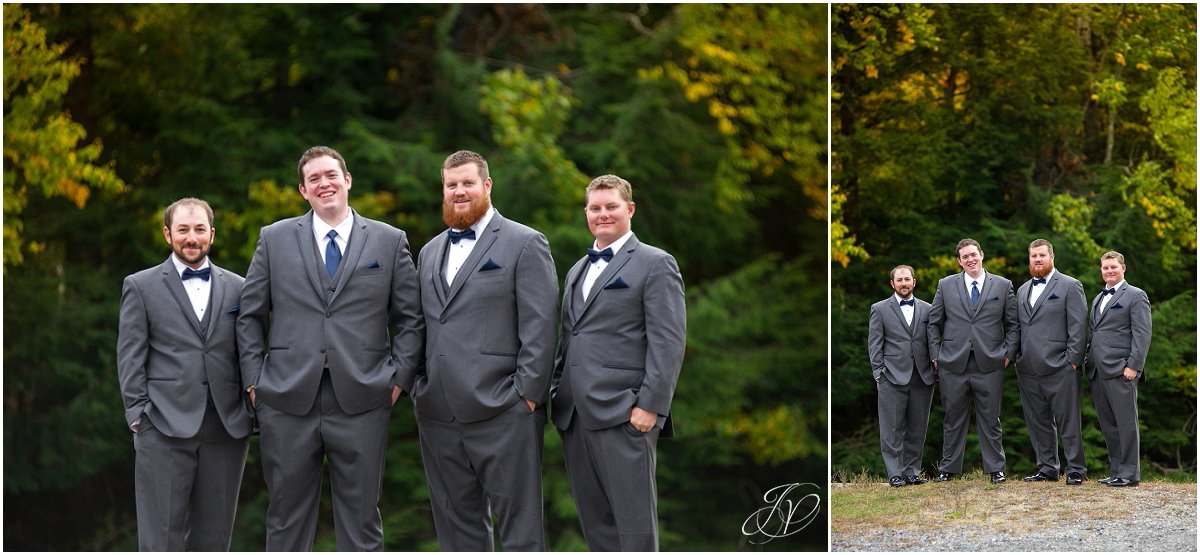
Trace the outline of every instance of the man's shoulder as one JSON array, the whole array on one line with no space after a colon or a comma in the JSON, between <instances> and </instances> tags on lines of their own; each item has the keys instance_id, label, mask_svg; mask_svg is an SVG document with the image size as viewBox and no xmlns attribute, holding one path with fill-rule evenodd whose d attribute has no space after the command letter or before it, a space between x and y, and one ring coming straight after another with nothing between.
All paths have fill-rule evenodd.
<instances>
[{"instance_id":1,"label":"man's shoulder","mask_svg":"<svg viewBox=\"0 0 1200 555\"><path fill-rule=\"evenodd\" d=\"M497 211L493 216L493 220L489 222L489 226L500 231L502 236L518 237L526 240L533 237L545 237L541 232L529 226L515 220L500 215Z\"/></svg>"},{"instance_id":2,"label":"man's shoulder","mask_svg":"<svg viewBox=\"0 0 1200 555\"><path fill-rule=\"evenodd\" d=\"M244 281L244 277L241 275L226 268L217 265L210 260L210 265L214 273L218 272L224 275L228 279L232 279L240 286Z\"/></svg>"},{"instance_id":3,"label":"man's shoulder","mask_svg":"<svg viewBox=\"0 0 1200 555\"><path fill-rule=\"evenodd\" d=\"M164 263L160 263L155 265L127 275L124 280L126 282L144 283L162 274L164 270Z\"/></svg>"},{"instance_id":4,"label":"man's shoulder","mask_svg":"<svg viewBox=\"0 0 1200 555\"><path fill-rule=\"evenodd\" d=\"M291 217L279 220L265 226L261 230L261 234L273 234L282 232L293 229L300 223L305 220L311 217L307 214L304 215Z\"/></svg>"}]
</instances>

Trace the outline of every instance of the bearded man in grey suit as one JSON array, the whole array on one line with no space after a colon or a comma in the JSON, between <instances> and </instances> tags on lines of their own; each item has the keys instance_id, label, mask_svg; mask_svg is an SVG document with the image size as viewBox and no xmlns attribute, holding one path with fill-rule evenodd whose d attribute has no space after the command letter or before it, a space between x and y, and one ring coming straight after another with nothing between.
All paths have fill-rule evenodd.
<instances>
[{"instance_id":1,"label":"bearded man in grey suit","mask_svg":"<svg viewBox=\"0 0 1200 555\"><path fill-rule=\"evenodd\" d=\"M662 250L640 242L630 228L635 209L630 183L614 175L599 176L587 186L585 214L596 243L571 269L564 283L560 340L552 388L552 419L562 436L570 489L575 500L585 540L592 551L656 551L658 547L656 469L656 443L659 437L671 437L670 407L685 352L686 313L683 281L674 257Z\"/></svg>"},{"instance_id":2,"label":"bearded man in grey suit","mask_svg":"<svg viewBox=\"0 0 1200 555\"><path fill-rule=\"evenodd\" d=\"M501 549L516 551L545 551L540 470L545 412L555 341L556 275L547 240L541 233L504 217L490 205L492 183L485 158L468 150L451 154L442 164L443 218L450 229L433 238L419 253L422 306L427 333L425 369L410 381L437 537L441 548L447 551L491 551L494 545L491 511L498 519Z\"/></svg>"},{"instance_id":3,"label":"bearded man in grey suit","mask_svg":"<svg viewBox=\"0 0 1200 555\"><path fill-rule=\"evenodd\" d=\"M1151 340L1151 312L1147 293L1125 282L1126 267L1122 253L1110 251L1101 256L1101 275L1107 287L1094 298L1089 322L1091 330L1085 363L1094 403L1109 453L1110 475L1097 481L1113 487L1137 486L1140 481L1140 442L1137 412L1137 384L1145 379L1145 364Z\"/></svg>"},{"instance_id":4,"label":"bearded man in grey suit","mask_svg":"<svg viewBox=\"0 0 1200 555\"><path fill-rule=\"evenodd\" d=\"M1020 333L1019 349L1015 361L1024 416L1038 467L1034 474L1025 477L1023 481L1056 481L1059 475L1058 434L1062 437L1063 451L1067 464L1065 470L1067 485L1078 485L1083 482L1086 470L1082 439L1079 382L1085 342L1087 306L1082 285L1079 281L1056 270L1052 243L1044 239L1035 239L1028 248L1031 279L1022 285L1017 292Z\"/></svg>"},{"instance_id":5,"label":"bearded man in grey suit","mask_svg":"<svg viewBox=\"0 0 1200 555\"><path fill-rule=\"evenodd\" d=\"M240 383L235 325L243 278L210 262L208 255L215 233L212 208L203 200L187 197L170 205L164 212L163 236L174 253L163 263L124 278L117 349L117 367L127 423L134 434L135 482L139 546L142 551L228 551L252 424Z\"/></svg>"},{"instance_id":6,"label":"bearded man in grey suit","mask_svg":"<svg viewBox=\"0 0 1200 555\"><path fill-rule=\"evenodd\" d=\"M312 548L316 530L323 461L328 460L333 504L336 543L338 550L383 550L382 520L378 510L391 409L405 384L410 382L422 358L423 333L417 277L404 232L389 225L362 217L347 204L352 178L341 155L327 147L311 147L298 162L299 190L312 209L303 216L285 219L263 228L245 281L237 335L242 346L241 373L259 413L264 478L270 495L266 522L268 551L304 551Z\"/></svg>"},{"instance_id":7,"label":"bearded man in grey suit","mask_svg":"<svg viewBox=\"0 0 1200 555\"><path fill-rule=\"evenodd\" d=\"M868 352L877 388L881 450L891 487L923 484L927 481L921 478L921 461L936 377L929 353L928 324L931 305L913 295L916 284L913 267L901 264L891 271L889 283L895 294L872 305L869 319Z\"/></svg>"},{"instance_id":8,"label":"bearded man in grey suit","mask_svg":"<svg viewBox=\"0 0 1200 555\"><path fill-rule=\"evenodd\" d=\"M990 474L992 483L1005 482L1005 459L999 415L1002 395L1003 372L1015 355L1019 340L1017 308L1011 281L983 269L984 254L976 240L963 238L956 247L957 260L963 272L940 279L931 307L929 321L930 353L939 377L941 399L945 409L943 454L935 481L947 481L961 473L970 408L974 405L984 471Z\"/></svg>"}]
</instances>

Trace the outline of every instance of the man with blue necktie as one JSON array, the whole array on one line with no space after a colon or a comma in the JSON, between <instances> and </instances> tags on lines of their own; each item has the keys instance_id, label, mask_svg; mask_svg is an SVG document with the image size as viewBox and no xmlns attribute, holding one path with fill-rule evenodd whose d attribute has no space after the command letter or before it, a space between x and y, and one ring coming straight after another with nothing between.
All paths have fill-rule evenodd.
<instances>
[{"instance_id":1,"label":"man with blue necktie","mask_svg":"<svg viewBox=\"0 0 1200 555\"><path fill-rule=\"evenodd\" d=\"M941 397L945 412L943 453L934 482L944 482L961 473L971 406L975 409L977 429L984 469L993 484L1006 481L1000 414L1004 370L1015 356L1020 336L1016 301L1010 280L985 271L983 267L984 254L978 242L972 239L962 239L956 247L957 262L964 271L940 279L931 307L929 321L930 354L939 378Z\"/></svg>"},{"instance_id":2,"label":"man with blue necktie","mask_svg":"<svg viewBox=\"0 0 1200 555\"><path fill-rule=\"evenodd\" d=\"M215 233L212 208L205 201L187 197L170 205L164 212L163 236L173 252L164 263L126 277L123 286L117 348L117 367L127 424L134 435L135 461L135 489L139 546L142 551L228 551L252 425L241 385L235 328L243 277L212 264L208 255Z\"/></svg>"},{"instance_id":3,"label":"man with blue necktie","mask_svg":"<svg viewBox=\"0 0 1200 555\"><path fill-rule=\"evenodd\" d=\"M913 296L916 283L912 266L900 265L892 269L889 284L895 293L871 306L869 320L868 351L878 396L877 406L879 418L881 451L892 488L927 483L921 476L921 461L936 377L929 353L928 327L930 304Z\"/></svg>"},{"instance_id":4,"label":"man with blue necktie","mask_svg":"<svg viewBox=\"0 0 1200 555\"><path fill-rule=\"evenodd\" d=\"M1147 294L1142 290L1125 282L1125 259L1120 252L1110 251L1101 256L1101 275L1107 287L1094 298L1089 322L1091 330L1085 363L1094 403L1109 453L1110 475L1097 481L1112 487L1137 486L1140 481L1140 441L1137 412L1137 385L1145 379L1145 364L1151 340L1151 312Z\"/></svg>"}]
</instances>

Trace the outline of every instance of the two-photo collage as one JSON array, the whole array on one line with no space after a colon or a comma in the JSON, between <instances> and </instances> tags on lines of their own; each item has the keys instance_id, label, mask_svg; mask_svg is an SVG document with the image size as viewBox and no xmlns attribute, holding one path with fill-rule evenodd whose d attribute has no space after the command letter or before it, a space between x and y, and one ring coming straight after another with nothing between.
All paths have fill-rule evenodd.
<instances>
[{"instance_id":1,"label":"two-photo collage","mask_svg":"<svg viewBox=\"0 0 1200 555\"><path fill-rule=\"evenodd\" d=\"M1197 497L1197 9L1196 3L711 4L4 4L3 551L342 551L1197 552Z\"/></svg>"}]
</instances>

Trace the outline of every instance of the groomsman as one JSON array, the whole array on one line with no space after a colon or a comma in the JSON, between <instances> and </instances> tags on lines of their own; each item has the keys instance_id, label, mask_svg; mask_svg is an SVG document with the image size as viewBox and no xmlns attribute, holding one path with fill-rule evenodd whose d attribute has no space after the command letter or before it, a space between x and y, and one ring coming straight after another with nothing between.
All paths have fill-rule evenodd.
<instances>
[{"instance_id":1,"label":"groomsman","mask_svg":"<svg viewBox=\"0 0 1200 555\"><path fill-rule=\"evenodd\" d=\"M117 346L117 367L127 424L132 432L135 451L135 490L139 545L141 551L228 551L252 425L241 386L235 329L243 278L212 263L207 256L215 235L212 208L203 200L186 197L170 205L164 212L163 236L173 252L163 263L124 278Z\"/></svg>"},{"instance_id":2,"label":"groomsman","mask_svg":"<svg viewBox=\"0 0 1200 555\"><path fill-rule=\"evenodd\" d=\"M945 410L943 454L935 481L948 481L961 472L970 410L974 405L984 471L990 474L992 483L1005 482L1005 457L999 416L1002 396L1003 372L1015 355L1019 340L1017 305L1010 280L983 270L984 253L974 239L963 239L956 245L957 260L963 272L940 279L930 311L929 322L930 353L939 377L941 397Z\"/></svg>"},{"instance_id":3,"label":"groomsman","mask_svg":"<svg viewBox=\"0 0 1200 555\"><path fill-rule=\"evenodd\" d=\"M1085 365L1094 403L1109 453L1110 476L1097 481L1115 487L1137 486L1140 481L1139 433L1137 411L1137 384L1145 379L1144 368L1151 339L1151 312L1147 294L1142 290L1127 283L1124 277L1126 267L1122 253L1110 251L1101 256L1101 275L1107 287L1092 301L1092 313L1089 321L1091 330Z\"/></svg>"},{"instance_id":4,"label":"groomsman","mask_svg":"<svg viewBox=\"0 0 1200 555\"><path fill-rule=\"evenodd\" d=\"M926 483L920 476L922 455L936 376L929 354L928 327L930 304L913 296L916 283L912 266L900 265L892 269L889 282L895 294L871 306L869 324L868 351L877 389L881 451L892 488Z\"/></svg>"},{"instance_id":5,"label":"groomsman","mask_svg":"<svg viewBox=\"0 0 1200 555\"><path fill-rule=\"evenodd\" d=\"M1052 243L1044 239L1035 239L1028 248L1031 279L1020 287L1017 294L1020 329L1020 346L1015 361L1025 422L1038 466L1036 472L1023 481L1056 481L1060 475L1057 437L1061 434L1066 462L1066 485L1080 485L1084 479L1086 468L1082 443L1079 381L1085 341L1087 306L1082 285L1079 281L1056 270Z\"/></svg>"},{"instance_id":6,"label":"groomsman","mask_svg":"<svg viewBox=\"0 0 1200 555\"><path fill-rule=\"evenodd\" d=\"M686 328L684 284L675 259L667 252L639 241L630 228L635 209L629 182L613 174L595 178L586 188L586 218L595 246L570 269L564 282L560 342L552 385L552 420L562 436L569 483L589 550L598 551L657 551L656 441L670 435L670 407L684 355Z\"/></svg>"}]
</instances>

